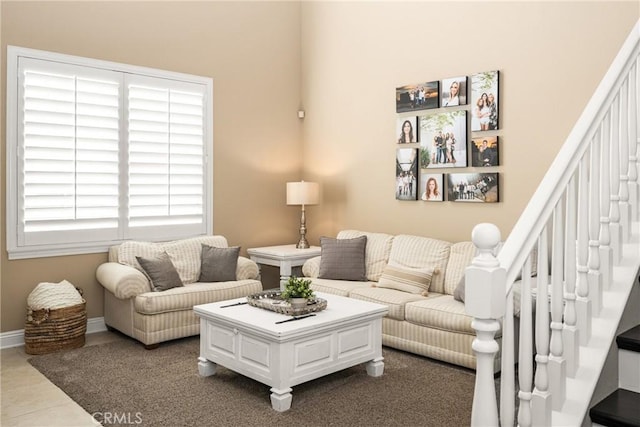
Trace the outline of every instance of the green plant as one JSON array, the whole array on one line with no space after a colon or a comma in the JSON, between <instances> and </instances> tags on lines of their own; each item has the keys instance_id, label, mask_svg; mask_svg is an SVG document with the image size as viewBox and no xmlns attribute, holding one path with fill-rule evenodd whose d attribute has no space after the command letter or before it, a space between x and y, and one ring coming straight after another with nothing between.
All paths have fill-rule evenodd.
<instances>
[{"instance_id":1,"label":"green plant","mask_svg":"<svg viewBox=\"0 0 640 427\"><path fill-rule=\"evenodd\" d=\"M282 299L288 300L292 298L310 298L314 297L313 290L309 287L312 281L307 279L299 278L293 276L288 279L285 288L281 295Z\"/></svg>"}]
</instances>

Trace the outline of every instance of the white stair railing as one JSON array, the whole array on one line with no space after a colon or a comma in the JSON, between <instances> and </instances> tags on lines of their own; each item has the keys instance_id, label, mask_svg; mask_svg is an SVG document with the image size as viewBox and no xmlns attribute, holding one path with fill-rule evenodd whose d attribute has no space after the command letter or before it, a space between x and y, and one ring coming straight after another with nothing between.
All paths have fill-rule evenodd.
<instances>
[{"instance_id":1,"label":"white stair railing","mask_svg":"<svg viewBox=\"0 0 640 427\"><path fill-rule=\"evenodd\" d=\"M498 228L491 224L478 224L473 230L472 239L478 250L478 255L466 271L466 313L474 317L473 326L478 334L473 346L477 358L476 381L471 426L527 426L582 425L589 408L590 401L640 264L640 207L640 132L638 78L640 67L640 21L638 21L498 254L494 257L493 250L501 240ZM500 396L496 398L492 362L500 350L502 360ZM495 338L500 331L502 336L502 349ZM519 343L516 373L515 347Z\"/></svg>"}]
</instances>

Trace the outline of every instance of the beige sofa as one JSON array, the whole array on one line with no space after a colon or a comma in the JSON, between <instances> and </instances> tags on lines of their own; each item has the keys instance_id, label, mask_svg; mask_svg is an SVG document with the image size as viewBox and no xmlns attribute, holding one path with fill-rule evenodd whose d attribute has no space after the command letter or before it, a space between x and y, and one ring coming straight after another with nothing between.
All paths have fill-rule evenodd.
<instances>
[{"instance_id":1,"label":"beige sofa","mask_svg":"<svg viewBox=\"0 0 640 427\"><path fill-rule=\"evenodd\" d=\"M195 305L238 298L262 291L257 264L241 255L238 259L235 281L203 283L197 282L200 275L202 244L220 248L228 247L227 240L222 236L203 236L194 238L162 243L136 242L127 242L109 249L109 261L99 266L96 273L98 280L104 288L104 317L106 325L140 341L148 348L155 348L160 342L199 334L200 324L191 307ZM154 256L163 252L168 254L184 285L159 292L152 291L151 284L136 260L135 256L148 257Z\"/></svg>"},{"instance_id":2,"label":"beige sofa","mask_svg":"<svg viewBox=\"0 0 640 427\"><path fill-rule=\"evenodd\" d=\"M453 293L463 277L465 268L471 263L476 251L472 242L452 243L425 237L406 235L392 235L351 230L344 230L337 235L337 239L349 239L366 235L365 264L367 281L355 281L324 279L318 277L320 271L321 257L312 258L303 265L303 274L312 280L312 287L315 291L335 294L385 304L390 310L383 320L383 344L391 347L462 366L475 369L477 361L471 346L476 334L471 326L472 318L465 314L464 302L454 299ZM427 295L380 287L378 282L389 262L411 268L430 268L434 271ZM495 360L495 371L499 372L500 360L499 354ZM496 339L500 342L501 333L497 332Z\"/></svg>"}]
</instances>

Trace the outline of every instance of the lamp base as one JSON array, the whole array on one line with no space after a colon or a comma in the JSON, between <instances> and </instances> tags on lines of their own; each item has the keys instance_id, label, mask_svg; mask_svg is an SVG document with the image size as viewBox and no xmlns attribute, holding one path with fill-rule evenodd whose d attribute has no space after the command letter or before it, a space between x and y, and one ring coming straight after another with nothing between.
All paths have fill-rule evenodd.
<instances>
[{"instance_id":1,"label":"lamp base","mask_svg":"<svg viewBox=\"0 0 640 427\"><path fill-rule=\"evenodd\" d=\"M296 248L301 249L306 249L310 247L308 242L306 238L306 226L305 207L306 206L302 205L301 215L300 230L299 228L300 237L299 241L296 246Z\"/></svg>"},{"instance_id":2,"label":"lamp base","mask_svg":"<svg viewBox=\"0 0 640 427\"><path fill-rule=\"evenodd\" d=\"M298 249L306 249L310 248L310 246L307 240L304 236L301 236L301 238L297 244L296 247Z\"/></svg>"}]
</instances>

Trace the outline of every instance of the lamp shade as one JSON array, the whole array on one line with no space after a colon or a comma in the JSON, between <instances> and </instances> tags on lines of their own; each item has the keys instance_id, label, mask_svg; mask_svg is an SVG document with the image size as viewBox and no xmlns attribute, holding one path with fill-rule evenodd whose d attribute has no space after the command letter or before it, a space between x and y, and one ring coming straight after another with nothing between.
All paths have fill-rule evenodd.
<instances>
[{"instance_id":1,"label":"lamp shade","mask_svg":"<svg viewBox=\"0 0 640 427\"><path fill-rule=\"evenodd\" d=\"M300 181L302 182L287 182L287 205L314 205L319 203L319 183Z\"/></svg>"}]
</instances>

